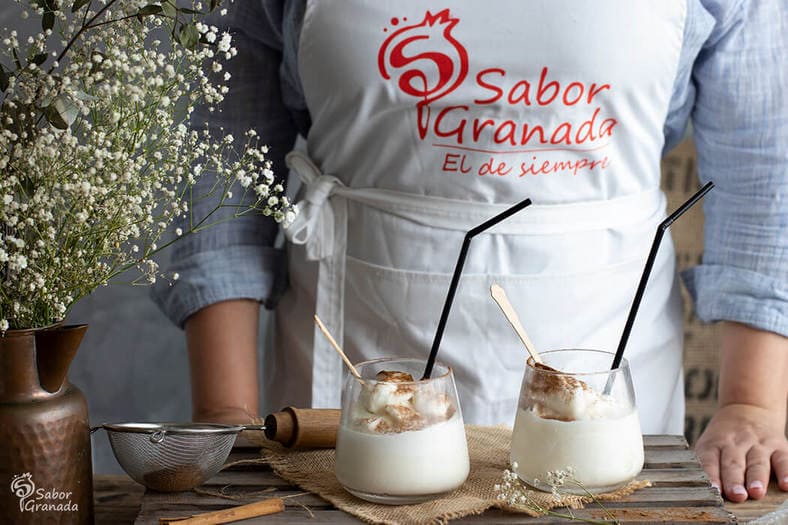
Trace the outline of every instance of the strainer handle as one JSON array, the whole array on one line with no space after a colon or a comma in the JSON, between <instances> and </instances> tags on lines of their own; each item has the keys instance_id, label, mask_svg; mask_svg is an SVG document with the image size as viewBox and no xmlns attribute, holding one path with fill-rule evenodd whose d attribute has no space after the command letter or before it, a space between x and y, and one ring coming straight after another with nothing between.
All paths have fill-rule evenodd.
<instances>
[{"instance_id":1,"label":"strainer handle","mask_svg":"<svg viewBox=\"0 0 788 525\"><path fill-rule=\"evenodd\" d=\"M240 425L241 429L244 431L248 430L257 431L265 431L266 429L266 425L256 424L251 424L247 425Z\"/></svg>"}]
</instances>

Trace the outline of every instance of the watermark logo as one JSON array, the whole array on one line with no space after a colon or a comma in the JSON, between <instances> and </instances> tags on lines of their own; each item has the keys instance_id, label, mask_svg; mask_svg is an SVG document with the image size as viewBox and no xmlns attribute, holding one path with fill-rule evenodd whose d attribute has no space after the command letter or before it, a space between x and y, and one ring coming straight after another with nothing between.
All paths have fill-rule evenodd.
<instances>
[{"instance_id":1,"label":"watermark logo","mask_svg":"<svg viewBox=\"0 0 788 525\"><path fill-rule=\"evenodd\" d=\"M74 512L78 511L78 504L71 501L72 492L53 489L36 488L36 485L32 478L32 474L28 472L23 474L17 475L12 479L10 486L11 491L19 498L19 502L20 512Z\"/></svg>"}]
</instances>

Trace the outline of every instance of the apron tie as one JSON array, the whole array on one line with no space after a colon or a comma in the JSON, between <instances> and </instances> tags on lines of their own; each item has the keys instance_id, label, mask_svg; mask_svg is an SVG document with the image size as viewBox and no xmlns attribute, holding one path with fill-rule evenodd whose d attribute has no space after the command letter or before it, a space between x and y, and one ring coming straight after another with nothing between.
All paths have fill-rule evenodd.
<instances>
[{"instance_id":1,"label":"apron tie","mask_svg":"<svg viewBox=\"0 0 788 525\"><path fill-rule=\"evenodd\" d=\"M298 213L292 224L284 230L286 238L294 244L304 246L306 259L318 262L318 284L315 294L315 312L328 328L340 346L343 346L344 326L344 289L346 268L345 253L347 234L347 199L339 194L345 186L334 176L323 174L304 152L295 150L285 156L286 165L298 175L304 185L304 198L296 204ZM339 406L339 385L342 375L342 362L315 325L313 331L312 406L318 408L333 408Z\"/></svg>"},{"instance_id":2,"label":"apron tie","mask_svg":"<svg viewBox=\"0 0 788 525\"><path fill-rule=\"evenodd\" d=\"M335 251L335 215L331 205L326 205L336 188L343 184L334 176L322 174L312 161L300 152L291 152L286 157L286 165L297 174L305 186L304 199L295 205L297 211L296 218L290 226L284 230L285 235L290 242L297 245L304 245L308 260L315 261L330 257Z\"/></svg>"}]
</instances>

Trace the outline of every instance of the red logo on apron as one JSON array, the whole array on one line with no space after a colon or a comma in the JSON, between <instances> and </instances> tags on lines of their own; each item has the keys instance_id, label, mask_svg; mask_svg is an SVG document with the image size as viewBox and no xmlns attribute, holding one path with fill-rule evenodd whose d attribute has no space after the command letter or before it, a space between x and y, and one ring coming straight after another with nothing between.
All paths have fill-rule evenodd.
<instances>
[{"instance_id":1,"label":"red logo on apron","mask_svg":"<svg viewBox=\"0 0 788 525\"><path fill-rule=\"evenodd\" d=\"M378 56L378 65L382 76L387 80L391 79L391 70L401 70L397 84L404 93L421 99L417 104L418 111L419 132L422 139L426 136L429 119L429 104L453 91L463 82L468 72L468 58L467 51L450 33L459 20L450 16L448 8L434 15L427 11L424 18L420 23L400 28L387 38L381 46ZM431 69L436 69L438 74L431 77L426 73ZM433 49L449 47L450 54ZM397 24L397 18L391 22Z\"/></svg>"},{"instance_id":2,"label":"red logo on apron","mask_svg":"<svg viewBox=\"0 0 788 525\"><path fill-rule=\"evenodd\" d=\"M416 98L418 136L423 142L431 134L435 141L432 146L462 152L445 154L442 170L468 172L469 155L487 155L476 170L479 175L498 174L536 175L562 171L576 174L581 170L607 169L609 161L607 156L600 158L586 157L589 153L606 148L618 122L616 118L606 118L603 111L604 99L612 91L611 84L554 78L546 65L539 67L537 79L514 78L502 67L488 67L479 70L472 79L472 93L479 95L464 103L444 106L432 113L430 105L456 90L469 76L468 50L451 34L461 19L452 16L447 8L435 14L427 11L421 22L397 28L382 43L378 53L378 67L383 79L396 81L398 88L407 95ZM485 115L485 107L504 105L528 108L528 120L489 118ZM587 108L582 113L566 112L567 118L546 125L540 120L539 107L560 106L566 109ZM568 153L566 159L541 160L536 154L555 151ZM498 155L524 155L531 157L520 163L497 159ZM390 25L398 26L401 19L393 18Z\"/></svg>"}]
</instances>

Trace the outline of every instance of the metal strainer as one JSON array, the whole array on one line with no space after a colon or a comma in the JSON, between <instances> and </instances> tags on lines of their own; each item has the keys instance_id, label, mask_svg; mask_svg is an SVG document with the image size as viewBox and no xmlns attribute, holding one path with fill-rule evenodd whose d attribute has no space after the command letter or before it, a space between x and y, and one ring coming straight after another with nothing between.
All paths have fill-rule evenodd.
<instances>
[{"instance_id":1,"label":"metal strainer","mask_svg":"<svg viewBox=\"0 0 788 525\"><path fill-rule=\"evenodd\" d=\"M92 430L102 428L106 430L116 459L129 476L137 482L153 490L168 492L189 490L203 483L219 471L229 455L238 433L244 430L265 430L263 425L233 425L202 423L119 423L101 425Z\"/></svg>"}]
</instances>

